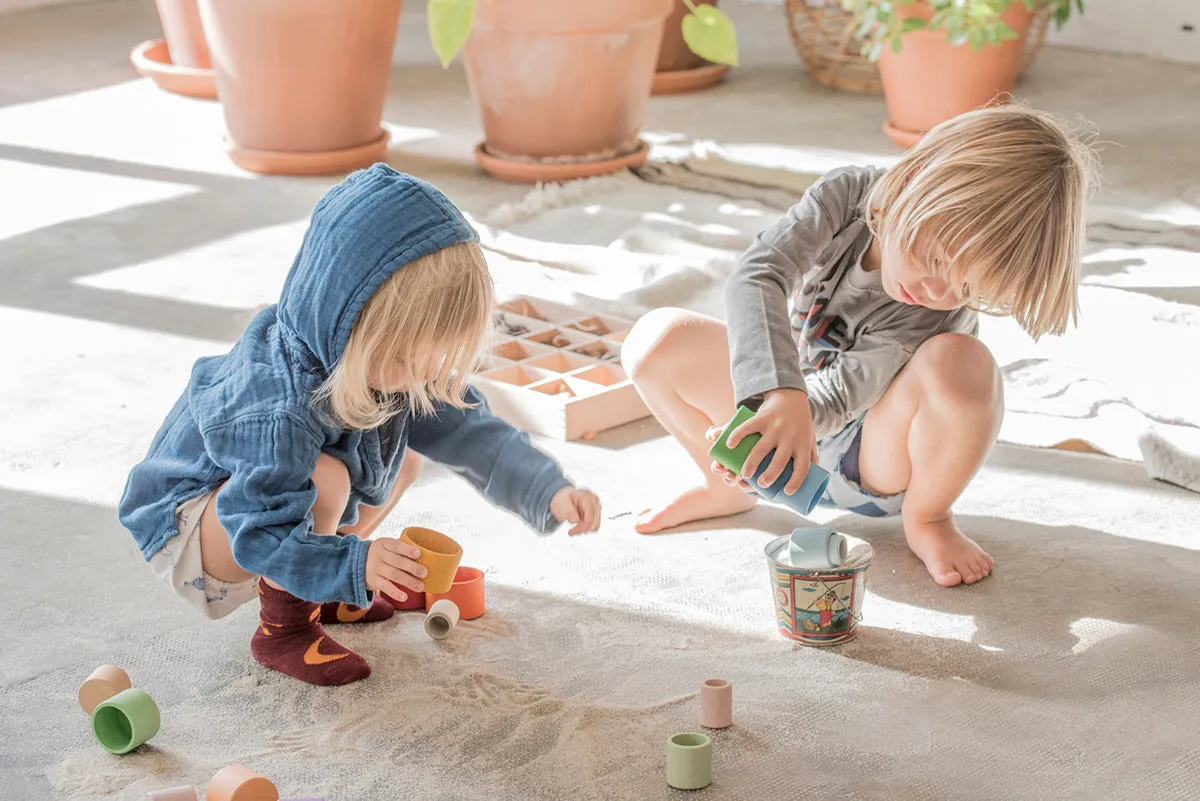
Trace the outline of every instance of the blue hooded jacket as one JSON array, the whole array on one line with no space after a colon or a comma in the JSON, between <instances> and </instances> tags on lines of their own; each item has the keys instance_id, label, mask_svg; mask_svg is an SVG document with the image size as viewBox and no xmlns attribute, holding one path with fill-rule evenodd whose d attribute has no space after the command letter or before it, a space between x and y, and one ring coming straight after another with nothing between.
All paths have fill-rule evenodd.
<instances>
[{"instance_id":1,"label":"blue hooded jacket","mask_svg":"<svg viewBox=\"0 0 1200 801\"><path fill-rule=\"evenodd\" d=\"M369 544L356 536L324 536L313 533L311 510L317 494L310 477L319 453L326 452L347 465L352 490L341 525L356 521L359 504L380 505L387 499L408 447L459 473L491 501L520 515L531 527L546 533L558 524L548 510L552 495L569 484L556 463L531 445L528 437L493 415L474 387L468 391L469 409L440 406L432 417L403 412L379 428L358 432L338 428L311 406L310 397L342 355L361 309L384 280L410 262L451 245L477 239L474 230L444 195L424 182L379 164L350 176L319 202L285 283L279 303L258 313L228 354L197 360L187 387L152 442L147 457L131 471L119 508L120 521L133 535L147 560L178 532L174 516L178 503L225 484L216 497L216 514L229 534L233 557L245 570L267 577L304 600L369 605L364 568Z\"/></svg>"}]
</instances>

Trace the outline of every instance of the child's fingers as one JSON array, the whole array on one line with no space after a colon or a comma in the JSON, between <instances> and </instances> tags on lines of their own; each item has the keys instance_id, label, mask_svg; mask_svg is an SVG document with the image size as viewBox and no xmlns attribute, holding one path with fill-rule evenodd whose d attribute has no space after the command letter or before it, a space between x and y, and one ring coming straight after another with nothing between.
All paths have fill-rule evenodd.
<instances>
[{"instance_id":1,"label":"child's fingers","mask_svg":"<svg viewBox=\"0 0 1200 801\"><path fill-rule=\"evenodd\" d=\"M598 497L589 494L586 524L585 531L596 531L599 527L601 516L601 505Z\"/></svg>"},{"instance_id":2,"label":"child's fingers","mask_svg":"<svg viewBox=\"0 0 1200 801\"><path fill-rule=\"evenodd\" d=\"M385 566L402 571L419 578L425 577L428 573L428 569L423 565L405 557L387 554L381 560Z\"/></svg>"},{"instance_id":3,"label":"child's fingers","mask_svg":"<svg viewBox=\"0 0 1200 801\"><path fill-rule=\"evenodd\" d=\"M566 511L566 521L574 524L579 522L581 518L581 497L576 495L571 498Z\"/></svg>"},{"instance_id":4,"label":"child's fingers","mask_svg":"<svg viewBox=\"0 0 1200 801\"><path fill-rule=\"evenodd\" d=\"M793 495L800 489L809 470L809 464L802 464L802 459L794 458L793 472L784 488L785 495Z\"/></svg>"},{"instance_id":5,"label":"child's fingers","mask_svg":"<svg viewBox=\"0 0 1200 801\"><path fill-rule=\"evenodd\" d=\"M386 581L400 588L406 588L416 592L424 592L424 585L422 581L416 577L405 571L385 564L379 571L380 577Z\"/></svg>"},{"instance_id":6,"label":"child's fingers","mask_svg":"<svg viewBox=\"0 0 1200 801\"><path fill-rule=\"evenodd\" d=\"M744 422L732 431L726 441L727 445L731 448L736 448L743 438L754 433L762 434L767 422L763 417L755 416Z\"/></svg>"},{"instance_id":7,"label":"child's fingers","mask_svg":"<svg viewBox=\"0 0 1200 801\"><path fill-rule=\"evenodd\" d=\"M769 453L776 448L776 436L764 434L750 451L742 467L741 476L748 479L753 476Z\"/></svg>"},{"instance_id":8,"label":"child's fingers","mask_svg":"<svg viewBox=\"0 0 1200 801\"><path fill-rule=\"evenodd\" d=\"M416 546L398 539L392 538L382 538L376 541L381 542L381 547L388 552L403 557L414 560L419 559L421 555L421 550Z\"/></svg>"},{"instance_id":9,"label":"child's fingers","mask_svg":"<svg viewBox=\"0 0 1200 801\"><path fill-rule=\"evenodd\" d=\"M582 495L578 500L577 510L578 512L578 521L575 527L576 533L582 533L590 530L591 519L590 502L590 497L586 495Z\"/></svg>"}]
</instances>

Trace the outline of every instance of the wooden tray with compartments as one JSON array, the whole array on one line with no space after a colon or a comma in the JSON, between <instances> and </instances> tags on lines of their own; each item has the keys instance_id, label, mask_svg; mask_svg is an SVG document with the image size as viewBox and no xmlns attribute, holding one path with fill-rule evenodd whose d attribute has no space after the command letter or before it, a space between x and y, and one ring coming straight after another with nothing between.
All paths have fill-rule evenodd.
<instances>
[{"instance_id":1,"label":"wooden tray with compartments","mask_svg":"<svg viewBox=\"0 0 1200 801\"><path fill-rule=\"evenodd\" d=\"M621 347L633 321L607 315L599 315L540 299L521 296L501 303L496 315L497 337L472 381L486 398L494 413L523 431L573 441L648 416L650 412L621 366Z\"/></svg>"}]
</instances>

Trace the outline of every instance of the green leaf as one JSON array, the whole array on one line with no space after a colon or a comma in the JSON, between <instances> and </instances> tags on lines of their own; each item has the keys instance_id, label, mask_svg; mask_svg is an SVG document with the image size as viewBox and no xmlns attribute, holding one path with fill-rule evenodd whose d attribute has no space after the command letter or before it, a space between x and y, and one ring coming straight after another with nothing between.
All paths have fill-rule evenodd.
<instances>
[{"instance_id":1,"label":"green leaf","mask_svg":"<svg viewBox=\"0 0 1200 801\"><path fill-rule=\"evenodd\" d=\"M968 36L970 45L972 49L977 51L982 50L985 44L983 31L977 29L971 31Z\"/></svg>"},{"instance_id":2,"label":"green leaf","mask_svg":"<svg viewBox=\"0 0 1200 801\"><path fill-rule=\"evenodd\" d=\"M714 6L703 4L694 7L689 4L691 12L682 19L682 34L685 42L694 54L714 63L738 66L738 51L736 31L732 22L726 14ZM563 0L567 2L578 2L581 0Z\"/></svg>"},{"instance_id":3,"label":"green leaf","mask_svg":"<svg viewBox=\"0 0 1200 801\"><path fill-rule=\"evenodd\" d=\"M427 9L428 29L431 43L444 68L450 64L469 38L471 32L475 10L475 0L428 0Z\"/></svg>"},{"instance_id":4,"label":"green leaf","mask_svg":"<svg viewBox=\"0 0 1200 801\"><path fill-rule=\"evenodd\" d=\"M926 24L923 19L916 17L911 17L904 20L901 29L902 33L909 33L909 32L925 28Z\"/></svg>"}]
</instances>

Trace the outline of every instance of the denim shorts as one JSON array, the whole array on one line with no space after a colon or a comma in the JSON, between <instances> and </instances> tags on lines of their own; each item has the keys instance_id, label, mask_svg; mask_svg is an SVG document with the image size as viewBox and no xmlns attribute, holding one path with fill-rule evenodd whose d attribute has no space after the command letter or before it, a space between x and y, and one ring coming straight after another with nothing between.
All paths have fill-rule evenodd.
<instances>
[{"instance_id":1,"label":"denim shorts","mask_svg":"<svg viewBox=\"0 0 1200 801\"><path fill-rule=\"evenodd\" d=\"M839 432L818 442L819 465L830 473L830 480L819 504L871 517L888 517L900 514L905 493L886 496L877 495L866 490L861 485L859 462L863 416L854 420Z\"/></svg>"}]
</instances>

